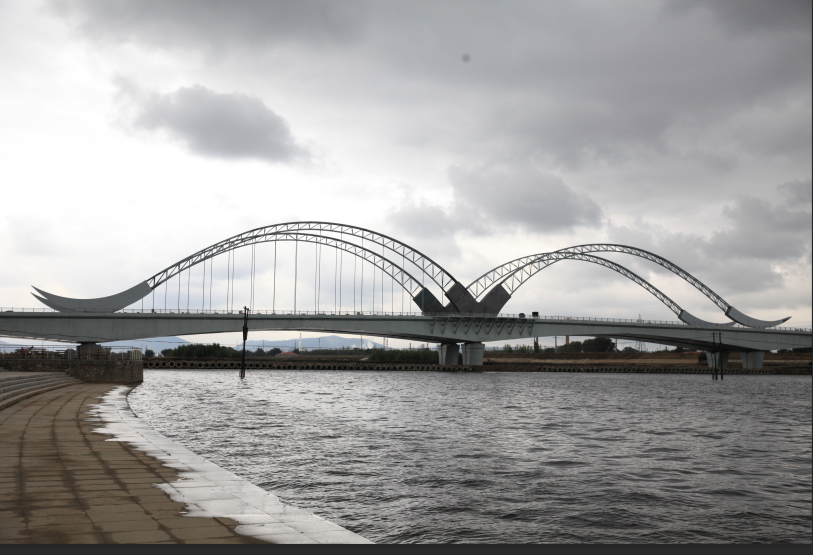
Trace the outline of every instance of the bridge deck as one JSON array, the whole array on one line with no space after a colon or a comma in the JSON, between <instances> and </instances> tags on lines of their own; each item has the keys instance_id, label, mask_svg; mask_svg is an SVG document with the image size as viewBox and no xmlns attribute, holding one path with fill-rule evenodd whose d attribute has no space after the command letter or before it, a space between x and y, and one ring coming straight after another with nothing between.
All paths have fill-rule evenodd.
<instances>
[{"instance_id":1,"label":"bridge deck","mask_svg":"<svg viewBox=\"0 0 813 555\"><path fill-rule=\"evenodd\" d=\"M397 338L430 343L472 343L555 336L599 336L708 350L719 349L734 351L766 351L784 348L812 347L813 339L810 329L788 328L757 328L693 325L675 322L621 320L594 318L560 317L523 318L518 315L365 313L343 314L297 312L291 313L256 311L249 316L249 330L324 332ZM166 336L242 332L244 315L239 313L192 311L188 312L130 311L114 313L68 313L37 311L0 311L0 334L13 337L96 343Z\"/></svg>"}]
</instances>

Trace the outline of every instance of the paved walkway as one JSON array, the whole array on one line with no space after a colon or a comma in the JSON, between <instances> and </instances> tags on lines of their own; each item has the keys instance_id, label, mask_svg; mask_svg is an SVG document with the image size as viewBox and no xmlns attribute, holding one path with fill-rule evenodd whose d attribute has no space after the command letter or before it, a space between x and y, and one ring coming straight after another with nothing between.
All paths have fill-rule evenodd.
<instances>
[{"instance_id":1,"label":"paved walkway","mask_svg":"<svg viewBox=\"0 0 813 555\"><path fill-rule=\"evenodd\" d=\"M99 397L118 386L103 384L84 384L71 386L32 397L0 411L0 543L265 543L257 539L238 534L233 529L240 524L232 519L182 516L185 504L173 502L167 494L151 485L176 480L179 473L122 442L106 441L110 436L92 432L99 427L98 419L91 419L87 414Z\"/></svg>"}]
</instances>

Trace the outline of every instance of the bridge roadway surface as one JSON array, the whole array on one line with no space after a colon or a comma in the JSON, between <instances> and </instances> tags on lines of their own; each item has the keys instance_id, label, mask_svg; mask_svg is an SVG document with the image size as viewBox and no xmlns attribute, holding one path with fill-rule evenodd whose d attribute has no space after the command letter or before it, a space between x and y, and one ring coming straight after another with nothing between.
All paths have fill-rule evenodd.
<instances>
[{"instance_id":1,"label":"bridge roadway surface","mask_svg":"<svg viewBox=\"0 0 813 555\"><path fill-rule=\"evenodd\" d=\"M583 336L606 337L715 351L754 352L807 347L813 346L813 337L809 329L774 329L693 325L671 322L575 318L523 318L507 315L464 314L412 315L374 314L357 315L317 313L268 313L255 312L249 316L249 330L323 332L396 338L420 342L445 344L462 343L470 344L538 337L565 336ZM105 313L13 312L0 312L0 336L92 343L142 339L166 336L242 332L244 316L238 313L131 312Z\"/></svg>"}]
</instances>

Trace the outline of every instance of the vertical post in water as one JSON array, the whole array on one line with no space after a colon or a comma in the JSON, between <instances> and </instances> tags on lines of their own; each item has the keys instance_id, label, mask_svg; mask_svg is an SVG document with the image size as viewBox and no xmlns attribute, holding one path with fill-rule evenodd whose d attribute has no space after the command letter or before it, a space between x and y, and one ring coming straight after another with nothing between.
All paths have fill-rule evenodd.
<instances>
[{"instance_id":1,"label":"vertical post in water","mask_svg":"<svg viewBox=\"0 0 813 555\"><path fill-rule=\"evenodd\" d=\"M243 337L243 346L241 358L240 375L241 379L245 378L245 355L246 343L248 332L248 322L249 308L244 306L244 314Z\"/></svg>"},{"instance_id":2,"label":"vertical post in water","mask_svg":"<svg viewBox=\"0 0 813 555\"><path fill-rule=\"evenodd\" d=\"M721 332L718 332L718 338L721 352L719 357L720 363L720 380L723 380L724 374L724 363L722 353L722 336Z\"/></svg>"}]
</instances>

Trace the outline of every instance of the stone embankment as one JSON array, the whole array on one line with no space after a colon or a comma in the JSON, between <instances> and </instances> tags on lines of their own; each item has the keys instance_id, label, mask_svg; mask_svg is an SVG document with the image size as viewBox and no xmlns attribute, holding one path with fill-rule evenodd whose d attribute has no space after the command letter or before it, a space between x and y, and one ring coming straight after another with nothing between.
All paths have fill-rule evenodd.
<instances>
[{"instance_id":1,"label":"stone embankment","mask_svg":"<svg viewBox=\"0 0 813 555\"><path fill-rule=\"evenodd\" d=\"M640 365L608 364L604 361L560 361L556 364L536 364L523 361L517 362L486 361L483 366L412 364L344 363L292 361L279 362L246 362L247 369L286 370L324 370L343 371L352 370L375 371L430 371L453 372L564 372L587 373L659 373L682 374L709 374L713 371L706 365L683 366L679 365ZM150 359L144 362L147 369L165 370L224 369L238 370L241 362L233 360L194 360ZM730 367L724 371L729 374L749 374L760 375L783 374L811 374L810 366L776 366L759 369L743 369L739 367Z\"/></svg>"},{"instance_id":2,"label":"stone embankment","mask_svg":"<svg viewBox=\"0 0 813 555\"><path fill-rule=\"evenodd\" d=\"M405 364L397 364L354 362L327 362L295 361L287 360L282 362L276 361L246 361L246 369L293 370L358 370L381 371L427 371L468 372L481 370L477 367L458 365ZM144 366L148 369L240 369L240 361L232 359L222 360L190 360L156 358L144 360Z\"/></svg>"},{"instance_id":3,"label":"stone embankment","mask_svg":"<svg viewBox=\"0 0 813 555\"><path fill-rule=\"evenodd\" d=\"M309 512L286 504L272 494L211 463L151 429L131 412L125 397L131 387L106 384L50 383L60 376L29 374L21 382L15 373L0 373L0 388L6 392L14 384L32 387L35 382L40 389L0 410L0 492L0 544L181 543L369 543L365 538ZM26 387L15 389L20 396Z\"/></svg>"}]
</instances>

